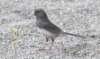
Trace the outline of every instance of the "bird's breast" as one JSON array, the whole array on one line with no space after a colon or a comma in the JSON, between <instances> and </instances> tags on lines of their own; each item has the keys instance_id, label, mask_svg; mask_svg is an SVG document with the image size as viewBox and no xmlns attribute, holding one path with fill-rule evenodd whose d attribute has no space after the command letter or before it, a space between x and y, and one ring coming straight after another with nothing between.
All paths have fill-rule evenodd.
<instances>
[{"instance_id":1,"label":"bird's breast","mask_svg":"<svg viewBox=\"0 0 100 59\"><path fill-rule=\"evenodd\" d=\"M49 38L55 38L57 35L50 32L46 30L38 28L38 31L46 37Z\"/></svg>"}]
</instances>

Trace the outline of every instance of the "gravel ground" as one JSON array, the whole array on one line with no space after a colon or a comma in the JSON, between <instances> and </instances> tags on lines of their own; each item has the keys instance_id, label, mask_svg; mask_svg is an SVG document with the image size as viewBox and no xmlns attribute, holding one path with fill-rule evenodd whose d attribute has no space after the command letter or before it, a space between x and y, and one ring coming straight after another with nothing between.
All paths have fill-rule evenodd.
<instances>
[{"instance_id":1,"label":"gravel ground","mask_svg":"<svg viewBox=\"0 0 100 59\"><path fill-rule=\"evenodd\" d=\"M100 1L98 0L0 0L0 59L100 59L100 33L100 19ZM55 42L53 46L53 49L51 50L46 50L38 52L36 51L42 47L45 41L45 38L37 31L37 27L35 25L35 20L36 22L34 15L32 18L30 14L34 9L38 9L36 8L41 8L45 10L47 13L50 20L51 21L65 31L71 33L83 35L88 37L89 38L84 39L76 37L70 36L62 36L55 39ZM51 42L50 40L49 43L46 49L48 49L48 46L50 46ZM91 36L94 38L90 38L87 36ZM15 34L16 33L18 34Z\"/></svg>"}]
</instances>

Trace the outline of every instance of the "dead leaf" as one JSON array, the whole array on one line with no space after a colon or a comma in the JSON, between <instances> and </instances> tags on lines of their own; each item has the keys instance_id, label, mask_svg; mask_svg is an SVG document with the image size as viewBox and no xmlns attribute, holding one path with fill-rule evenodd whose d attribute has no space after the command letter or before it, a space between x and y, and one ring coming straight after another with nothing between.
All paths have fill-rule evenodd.
<instances>
[{"instance_id":1,"label":"dead leaf","mask_svg":"<svg viewBox=\"0 0 100 59\"><path fill-rule=\"evenodd\" d=\"M14 29L11 29L11 31L14 36L18 36L18 31Z\"/></svg>"},{"instance_id":2,"label":"dead leaf","mask_svg":"<svg viewBox=\"0 0 100 59\"><path fill-rule=\"evenodd\" d=\"M11 47L12 46L14 46L17 42L18 44L18 40L17 39L10 42Z\"/></svg>"}]
</instances>

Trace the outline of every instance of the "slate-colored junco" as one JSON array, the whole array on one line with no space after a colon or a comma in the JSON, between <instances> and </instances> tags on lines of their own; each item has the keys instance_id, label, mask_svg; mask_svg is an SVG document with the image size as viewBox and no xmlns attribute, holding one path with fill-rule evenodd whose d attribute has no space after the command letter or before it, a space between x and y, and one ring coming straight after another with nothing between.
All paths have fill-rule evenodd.
<instances>
[{"instance_id":1,"label":"slate-colored junco","mask_svg":"<svg viewBox=\"0 0 100 59\"><path fill-rule=\"evenodd\" d=\"M46 43L44 45L42 49L44 49L44 48L47 44L48 40L51 39L52 41L52 43L50 48L50 50L54 42L54 38L60 35L61 34L71 35L74 36L84 38L86 37L80 35L68 33L69 32L64 32L58 27L49 20L45 11L41 9L37 9L33 11L32 14L36 16L36 26L37 26L40 33L44 35L46 39Z\"/></svg>"}]
</instances>

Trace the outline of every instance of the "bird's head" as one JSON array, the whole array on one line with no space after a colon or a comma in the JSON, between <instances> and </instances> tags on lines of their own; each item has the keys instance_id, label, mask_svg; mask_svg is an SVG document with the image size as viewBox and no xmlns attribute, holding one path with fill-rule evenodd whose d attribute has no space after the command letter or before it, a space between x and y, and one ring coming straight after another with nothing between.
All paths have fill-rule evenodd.
<instances>
[{"instance_id":1,"label":"bird's head","mask_svg":"<svg viewBox=\"0 0 100 59\"><path fill-rule=\"evenodd\" d=\"M32 13L32 15L35 15L37 19L38 18L47 18L47 15L44 10L40 9L35 9Z\"/></svg>"}]
</instances>

